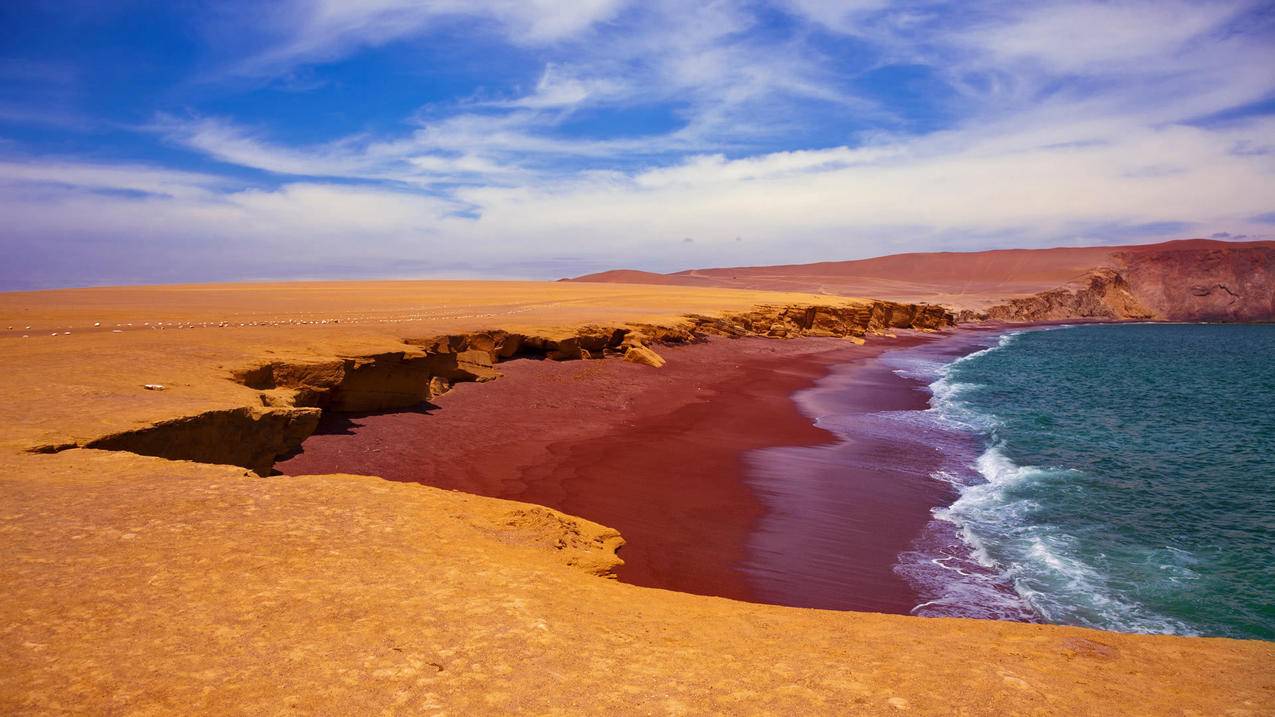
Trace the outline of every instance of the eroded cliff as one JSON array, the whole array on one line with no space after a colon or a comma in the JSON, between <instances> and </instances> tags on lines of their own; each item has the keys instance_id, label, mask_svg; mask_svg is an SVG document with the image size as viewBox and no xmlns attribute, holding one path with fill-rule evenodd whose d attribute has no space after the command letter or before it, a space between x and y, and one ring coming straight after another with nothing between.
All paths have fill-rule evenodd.
<instances>
[{"instance_id":1,"label":"eroded cliff","mask_svg":"<svg viewBox=\"0 0 1275 717\"><path fill-rule=\"evenodd\" d=\"M1249 247L1219 247L1130 252L1122 252L1115 255L1121 273L1128 281L1137 300L1158 319L1174 321L1275 321L1275 246L1253 246Z\"/></svg>"},{"instance_id":2,"label":"eroded cliff","mask_svg":"<svg viewBox=\"0 0 1275 717\"><path fill-rule=\"evenodd\" d=\"M1142 305L1134 295L1130 284L1117 270L1109 268L1096 269L1071 287L1062 287L1023 298L1016 298L991 308L986 313L986 318L1007 321L1044 321L1080 318L1121 319L1152 319L1154 313Z\"/></svg>"},{"instance_id":3,"label":"eroded cliff","mask_svg":"<svg viewBox=\"0 0 1275 717\"><path fill-rule=\"evenodd\" d=\"M895 328L935 330L953 325L956 317L939 306L878 301L847 304L759 306L747 311L723 313L718 316L690 315L674 325L634 324L623 326L587 325L558 336L489 330L402 340L403 350L365 355L301 360L272 360L232 371L230 379L256 391L257 404L202 412L80 442L70 441L32 446L32 452L52 453L79 447L127 451L149 456L244 467L269 476L277 459L297 450L317 426L323 411L365 413L414 407L450 389L455 383L492 381L500 377L498 363L519 357L564 361L619 357L658 368L664 361L651 346L701 341L710 336L792 338L803 336L838 337L861 342L865 334L881 334Z\"/></svg>"},{"instance_id":4,"label":"eroded cliff","mask_svg":"<svg viewBox=\"0 0 1275 717\"><path fill-rule=\"evenodd\" d=\"M986 318L1009 321L1063 320L1077 318L1128 320L1201 321L1275 321L1275 248L1262 245L1228 247L1212 244L1113 252L1108 265L1096 268L1069 285L1020 298L1011 299L988 309L984 314L966 313L962 319Z\"/></svg>"}]
</instances>

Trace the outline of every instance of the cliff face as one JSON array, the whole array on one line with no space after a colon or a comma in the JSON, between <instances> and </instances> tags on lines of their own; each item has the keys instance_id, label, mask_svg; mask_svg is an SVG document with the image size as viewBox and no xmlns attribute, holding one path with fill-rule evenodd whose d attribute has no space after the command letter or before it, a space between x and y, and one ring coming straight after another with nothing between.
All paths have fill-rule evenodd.
<instances>
[{"instance_id":1,"label":"cliff face","mask_svg":"<svg viewBox=\"0 0 1275 717\"><path fill-rule=\"evenodd\" d=\"M1073 288L1064 287L1040 293L1030 297L1013 299L987 310L987 318L1006 321L1034 321L1063 320L1072 318L1149 319L1154 315L1137 300L1128 281L1114 269L1105 268L1096 270L1087 276L1081 286Z\"/></svg>"},{"instance_id":2,"label":"cliff face","mask_svg":"<svg viewBox=\"0 0 1275 717\"><path fill-rule=\"evenodd\" d=\"M1113 252L1109 266L1098 267L1070 286L1047 290L1028 297L1012 299L988 309L986 318L1009 321L1059 320L1085 318L1182 321L1275 321L1275 247L1259 246L1228 247L1211 246ZM977 318L971 314L962 318Z\"/></svg>"},{"instance_id":3,"label":"cliff face","mask_svg":"<svg viewBox=\"0 0 1275 717\"><path fill-rule=\"evenodd\" d=\"M1220 248L1118 253L1115 257L1139 302L1150 310L1156 319L1180 321L1275 321L1275 248L1258 246L1246 248Z\"/></svg>"}]
</instances>

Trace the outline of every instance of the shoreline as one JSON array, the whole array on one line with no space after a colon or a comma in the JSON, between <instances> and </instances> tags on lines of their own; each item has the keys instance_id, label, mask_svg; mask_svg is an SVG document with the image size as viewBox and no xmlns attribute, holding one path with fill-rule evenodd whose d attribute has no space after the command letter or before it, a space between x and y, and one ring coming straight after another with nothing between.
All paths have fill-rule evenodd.
<instances>
[{"instance_id":1,"label":"shoreline","mask_svg":"<svg viewBox=\"0 0 1275 717\"><path fill-rule=\"evenodd\" d=\"M753 589L736 566L746 559L747 539L764 508L742 478L743 456L752 449L776 445L815 445L835 440L831 434L813 425L790 399L791 394L812 384L835 364L878 355L896 344L890 340L859 346L837 339L807 338L791 341L743 337L660 349L668 363L659 370L618 360L578 362L519 360L499 365L504 376L494 384L460 384L436 400L431 410L326 419L297 455L275 465L284 474L355 473L543 505L617 529L626 541L616 575L625 583L756 602Z\"/></svg>"},{"instance_id":2,"label":"shoreline","mask_svg":"<svg viewBox=\"0 0 1275 717\"><path fill-rule=\"evenodd\" d=\"M626 541L617 578L637 585L772 604L908 614L921 598L894 571L894 562L929 521L932 509L954 498L949 488L929 478L928 461L899 463L898 438L866 440L817 423L817 416L831 408L844 413L926 409L929 400L921 382L896 376L881 356L926 345L954 357L977 349L967 337L1002 330L994 327L933 334L905 332L858 346L836 339L713 339L706 343L661 349L669 364L658 370L619 361L576 363L517 361L500 364L499 388L461 383L425 411L328 417L300 453L276 465L284 474L357 473L543 505L617 529ZM842 500L831 513L809 504L811 493L783 492L796 475L831 486ZM857 500L876 509L865 513L846 504ZM763 467L767 453L782 459ZM808 460L810 455L828 455L829 461ZM862 518L849 525L846 513Z\"/></svg>"},{"instance_id":3,"label":"shoreline","mask_svg":"<svg viewBox=\"0 0 1275 717\"><path fill-rule=\"evenodd\" d=\"M932 478L947 457L916 422L916 413L930 409L929 380L902 372L896 361L948 363L986 347L986 338L1002 335L1003 327L960 329L931 341L899 346L870 360L839 365L817 383L792 397L811 421L836 436L834 443L812 447L787 446L755 451L749 457L749 481L770 506L751 542L751 558L746 568L766 602L798 607L911 614L924 599L917 586L899 574L900 557L913 549L933 520L933 511L959 497L953 486Z\"/></svg>"}]
</instances>

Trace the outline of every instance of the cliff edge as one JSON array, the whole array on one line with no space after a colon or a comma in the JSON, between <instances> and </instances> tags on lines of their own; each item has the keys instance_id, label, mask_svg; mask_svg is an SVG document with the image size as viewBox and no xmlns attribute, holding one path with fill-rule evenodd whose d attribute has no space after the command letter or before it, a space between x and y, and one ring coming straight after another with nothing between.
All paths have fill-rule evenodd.
<instances>
[{"instance_id":1,"label":"cliff edge","mask_svg":"<svg viewBox=\"0 0 1275 717\"><path fill-rule=\"evenodd\" d=\"M1189 243L1184 246L1150 250L1132 250L1112 253L1109 264L1095 269L1071 284L992 306L985 314L987 318L1009 321L1026 321L1089 318L1176 321L1249 322L1275 321L1275 246L1252 245L1236 247ZM965 318L982 318L971 311Z\"/></svg>"}]
</instances>

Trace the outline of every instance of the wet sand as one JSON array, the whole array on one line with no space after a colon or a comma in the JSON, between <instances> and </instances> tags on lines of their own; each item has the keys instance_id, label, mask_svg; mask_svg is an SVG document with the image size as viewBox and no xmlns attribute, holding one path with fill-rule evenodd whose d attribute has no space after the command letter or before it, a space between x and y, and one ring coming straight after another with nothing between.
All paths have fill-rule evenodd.
<instances>
[{"instance_id":1,"label":"wet sand","mask_svg":"<svg viewBox=\"0 0 1275 717\"><path fill-rule=\"evenodd\" d=\"M907 613L918 598L892 570L894 560L924 528L933 507L950 499L945 487L927 478L934 453L899 436L849 439L813 425L814 416L833 407L839 413L924 409L928 395L874 359L884 352L927 344L962 352L958 336L906 335L858 346L834 339L719 339L698 345L661 349L669 364L658 370L614 360L579 363L522 360L500 365L505 376L492 384L462 384L422 411L327 419L300 454L276 466L286 474L359 473L545 505L616 528L626 539L619 579L640 585L778 604Z\"/></svg>"},{"instance_id":2,"label":"wet sand","mask_svg":"<svg viewBox=\"0 0 1275 717\"><path fill-rule=\"evenodd\" d=\"M894 365L879 359L840 364L811 388L794 396L806 415L836 435L837 441L817 446L784 446L751 452L748 457L747 480L768 507L750 539L747 560L743 567L759 599L765 602L803 607L897 613L908 613L921 602L916 589L894 570L900 554L913 548L932 518L933 507L950 504L957 496L952 486L929 477L944 463L940 447L903 412L926 411L931 395L926 380L897 375ZM897 349L900 356L943 364L985 346L987 331L966 330L937 341Z\"/></svg>"}]
</instances>

